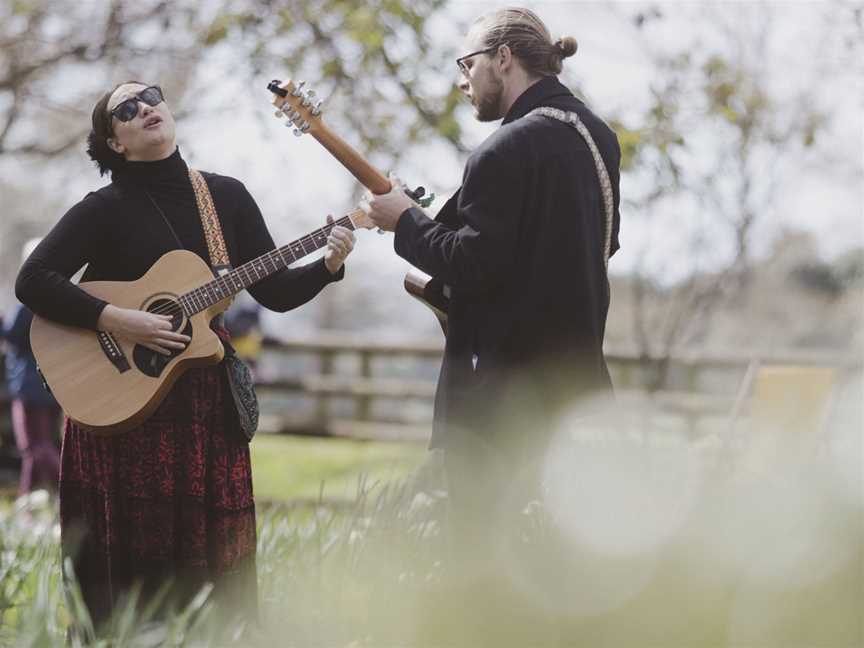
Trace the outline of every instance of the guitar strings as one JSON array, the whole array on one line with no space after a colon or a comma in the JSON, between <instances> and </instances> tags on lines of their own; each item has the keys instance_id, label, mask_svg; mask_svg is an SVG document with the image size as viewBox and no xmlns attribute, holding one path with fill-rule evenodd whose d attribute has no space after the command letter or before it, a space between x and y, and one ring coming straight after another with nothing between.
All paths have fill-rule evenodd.
<instances>
[{"instance_id":1,"label":"guitar strings","mask_svg":"<svg viewBox=\"0 0 864 648\"><path fill-rule=\"evenodd\" d=\"M283 263L285 261L282 250L289 250L292 246L296 249L298 243L305 253L306 247L303 242L315 243L314 235L329 234L336 225L347 226L351 229L355 229L350 217L356 210L292 242L273 250L234 269L230 274L234 274L246 269L247 275L250 267L257 263L261 266L263 261L268 261L275 267L275 261L277 254ZM184 310L178 301L172 301L149 312L153 314L170 315L183 314ZM208 285L219 282L223 278L217 278L211 282L186 293L180 299L194 293L204 292L207 297L212 298L205 289ZM303 257L296 257L295 261ZM320 249L320 247L312 250Z\"/></svg>"}]
</instances>

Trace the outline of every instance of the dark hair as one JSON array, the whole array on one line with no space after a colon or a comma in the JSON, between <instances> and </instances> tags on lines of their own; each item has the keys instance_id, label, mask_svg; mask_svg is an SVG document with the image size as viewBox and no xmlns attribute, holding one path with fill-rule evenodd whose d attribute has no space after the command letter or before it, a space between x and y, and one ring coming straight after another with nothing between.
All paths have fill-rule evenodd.
<instances>
[{"instance_id":1,"label":"dark hair","mask_svg":"<svg viewBox=\"0 0 864 648\"><path fill-rule=\"evenodd\" d=\"M561 72L563 59L572 56L577 50L577 41L572 37L562 37L553 43L547 27L535 13L527 9L510 7L493 11L478 18L475 23L484 26L483 45L489 49L504 44L508 45L513 55L519 59L526 71L536 76L554 76Z\"/></svg>"},{"instance_id":2,"label":"dark hair","mask_svg":"<svg viewBox=\"0 0 864 648\"><path fill-rule=\"evenodd\" d=\"M94 107L91 118L92 128L88 135L86 153L96 163L101 176L120 167L126 163L126 157L110 148L106 140L114 136L113 125L113 119L107 110L109 99L120 86L132 83L146 85L139 81L131 80L119 83L101 97Z\"/></svg>"}]
</instances>

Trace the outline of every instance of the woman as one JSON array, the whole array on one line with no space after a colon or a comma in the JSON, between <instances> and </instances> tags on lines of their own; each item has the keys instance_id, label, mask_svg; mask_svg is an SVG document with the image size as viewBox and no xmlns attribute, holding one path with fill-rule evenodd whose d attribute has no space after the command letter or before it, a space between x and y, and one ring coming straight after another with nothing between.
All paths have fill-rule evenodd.
<instances>
[{"instance_id":1,"label":"woman","mask_svg":"<svg viewBox=\"0 0 864 648\"><path fill-rule=\"evenodd\" d=\"M154 414L137 429L116 436L94 436L67 419L61 454L60 503L63 554L72 557L84 599L97 626L107 620L120 598L138 583L145 598L167 582L174 583L175 603L183 604L206 582L214 582L216 596L228 596L253 619L257 605L255 562L256 532L249 449L237 425L222 365L189 370L179 379ZM17 297L39 315L65 324L108 332L161 353L183 348L189 337L172 331L168 317L114 306L85 293L69 280L86 263L83 280L130 281L142 276L165 252L180 247L196 253L209 264L210 257L186 164L176 145L174 119L158 87L127 81L102 96L93 111L87 151L103 175L110 171L113 183L88 195L66 213L23 265L16 284ZM333 227L323 259L295 269L284 269L248 289L252 296L265 307L282 312L304 304L344 274L343 261L353 248L354 235L345 228ZM236 267L275 248L256 203L238 180L205 172L232 265Z\"/></svg>"}]
</instances>

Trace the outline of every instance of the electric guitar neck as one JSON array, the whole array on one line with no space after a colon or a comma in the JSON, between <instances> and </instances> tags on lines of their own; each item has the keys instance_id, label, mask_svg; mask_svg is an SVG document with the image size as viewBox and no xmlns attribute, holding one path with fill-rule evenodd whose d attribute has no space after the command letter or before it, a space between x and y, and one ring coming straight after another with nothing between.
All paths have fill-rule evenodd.
<instances>
[{"instance_id":1,"label":"electric guitar neck","mask_svg":"<svg viewBox=\"0 0 864 648\"><path fill-rule=\"evenodd\" d=\"M276 80L267 85L274 98L272 102L276 109L275 117L286 119L285 125L292 128L296 137L309 133L364 186L375 194L388 193L392 187L389 179L340 137L329 129L322 119L322 100L315 100L315 91L304 90L305 82L301 81L295 85L291 80L284 82ZM449 288L418 270L407 272L404 282L405 290L433 311L438 319L445 333L447 329L447 310L449 306ZM425 208L430 204L435 195L426 196L423 186L411 191L406 191L407 195Z\"/></svg>"}]
</instances>

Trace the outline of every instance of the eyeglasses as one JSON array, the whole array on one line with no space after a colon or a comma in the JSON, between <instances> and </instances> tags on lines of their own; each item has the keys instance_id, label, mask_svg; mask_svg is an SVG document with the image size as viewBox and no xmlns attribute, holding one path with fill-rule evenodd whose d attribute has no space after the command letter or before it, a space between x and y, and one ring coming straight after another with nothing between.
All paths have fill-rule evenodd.
<instances>
[{"instance_id":1,"label":"eyeglasses","mask_svg":"<svg viewBox=\"0 0 864 648\"><path fill-rule=\"evenodd\" d=\"M469 68L465 64L465 60L481 54L486 54L497 50L501 45L500 43L499 45L467 54L456 59L456 63L461 73L467 77L469 73Z\"/></svg>"},{"instance_id":2,"label":"eyeglasses","mask_svg":"<svg viewBox=\"0 0 864 648\"><path fill-rule=\"evenodd\" d=\"M129 122L137 116L139 109L139 102L143 102L149 106L155 106L164 101L164 99L160 86L151 86L144 89L132 97L121 102L110 111L110 115L117 118L120 122Z\"/></svg>"}]
</instances>

